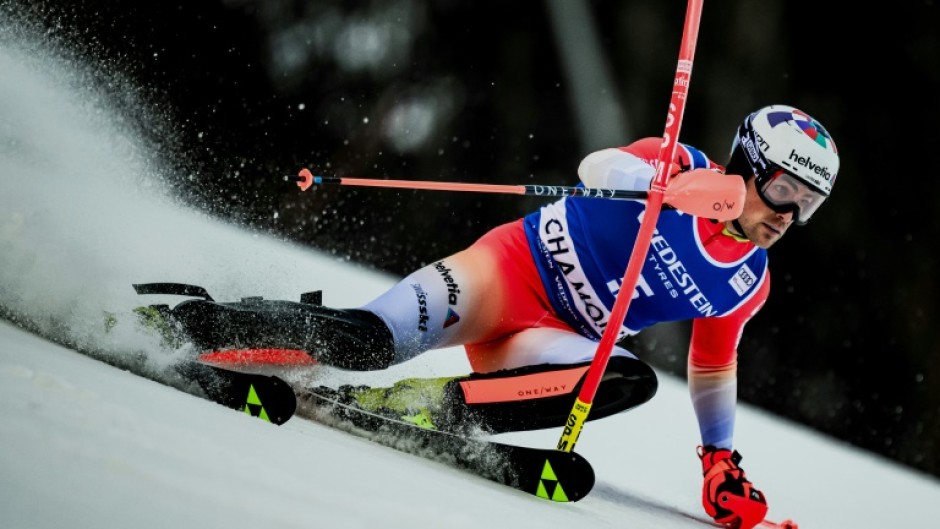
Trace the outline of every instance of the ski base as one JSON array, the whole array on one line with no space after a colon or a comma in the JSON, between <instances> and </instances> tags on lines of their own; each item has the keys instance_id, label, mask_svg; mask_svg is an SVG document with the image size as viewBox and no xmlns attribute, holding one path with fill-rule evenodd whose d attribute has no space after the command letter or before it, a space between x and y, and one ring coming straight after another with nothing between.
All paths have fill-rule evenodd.
<instances>
[{"instance_id":1,"label":"ski base","mask_svg":"<svg viewBox=\"0 0 940 529\"><path fill-rule=\"evenodd\" d=\"M497 483L522 491L543 499L559 502L576 502L588 495L595 482L594 472L589 462L577 453L512 445L425 428L372 413L338 402L330 396L319 393L315 390L303 390L299 396L304 414L318 421L396 449L450 465Z\"/></svg>"}]
</instances>

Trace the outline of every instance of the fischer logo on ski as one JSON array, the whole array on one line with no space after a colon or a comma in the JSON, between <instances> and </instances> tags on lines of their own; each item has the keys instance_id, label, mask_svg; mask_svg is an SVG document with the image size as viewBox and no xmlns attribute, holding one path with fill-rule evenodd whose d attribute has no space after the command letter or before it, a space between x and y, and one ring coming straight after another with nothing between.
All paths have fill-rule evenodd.
<instances>
[{"instance_id":1,"label":"fischer logo on ski","mask_svg":"<svg viewBox=\"0 0 940 529\"><path fill-rule=\"evenodd\" d=\"M249 390L244 410L245 413L252 416L257 417L267 422L271 422L255 389L253 384L249 386Z\"/></svg>"},{"instance_id":2,"label":"fischer logo on ski","mask_svg":"<svg viewBox=\"0 0 940 529\"><path fill-rule=\"evenodd\" d=\"M559 502L570 502L551 466L550 461L546 459L541 475L538 488L535 495L541 498ZM548 489L552 489L552 493L548 493Z\"/></svg>"}]
</instances>

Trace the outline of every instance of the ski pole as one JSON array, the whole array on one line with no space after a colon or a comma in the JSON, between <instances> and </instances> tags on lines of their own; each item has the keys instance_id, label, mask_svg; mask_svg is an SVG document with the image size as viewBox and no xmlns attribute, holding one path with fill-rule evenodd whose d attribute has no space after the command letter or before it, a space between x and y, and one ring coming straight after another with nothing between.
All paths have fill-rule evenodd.
<instances>
[{"instance_id":1,"label":"ski pole","mask_svg":"<svg viewBox=\"0 0 940 529\"><path fill-rule=\"evenodd\" d=\"M703 0L688 0L687 9L674 84L667 115L664 135L659 154L655 176L646 203L646 207L636 240L617 296L601 340L574 405L567 420L556 448L569 453L573 450L589 413L596 393L621 327L625 319L635 287L648 252L651 239L661 210L668 177L667 169L674 159L688 92Z\"/></svg>"},{"instance_id":2,"label":"ski pole","mask_svg":"<svg viewBox=\"0 0 940 529\"><path fill-rule=\"evenodd\" d=\"M642 191L550 185L510 185L376 179L341 177L315 176L305 167L295 176L285 177L290 181L296 182L303 192L315 184L320 185L332 184L352 186L425 190L512 194L546 197L563 197L568 196L607 199L648 199L651 191ZM664 191L663 202L671 207L693 215L723 221L739 217L742 208L745 190L742 179L738 176L722 174L711 170L700 169L690 171L670 180Z\"/></svg>"}]
</instances>

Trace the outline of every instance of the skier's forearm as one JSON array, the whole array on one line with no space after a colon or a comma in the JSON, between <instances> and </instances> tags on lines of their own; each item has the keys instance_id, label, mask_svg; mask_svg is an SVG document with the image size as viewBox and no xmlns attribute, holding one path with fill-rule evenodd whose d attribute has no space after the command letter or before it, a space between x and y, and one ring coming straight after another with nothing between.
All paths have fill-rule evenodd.
<instances>
[{"instance_id":1,"label":"skier's forearm","mask_svg":"<svg viewBox=\"0 0 940 529\"><path fill-rule=\"evenodd\" d=\"M736 363L718 368L705 368L690 364L688 373L690 395L698 422L703 445L731 449L733 441L736 401L737 382Z\"/></svg>"}]
</instances>

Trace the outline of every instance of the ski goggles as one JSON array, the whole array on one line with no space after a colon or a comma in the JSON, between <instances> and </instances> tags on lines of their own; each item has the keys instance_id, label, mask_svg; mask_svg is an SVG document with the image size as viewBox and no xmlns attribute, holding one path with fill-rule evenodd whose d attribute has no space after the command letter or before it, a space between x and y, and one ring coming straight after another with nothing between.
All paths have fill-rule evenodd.
<instances>
[{"instance_id":1,"label":"ski goggles","mask_svg":"<svg viewBox=\"0 0 940 529\"><path fill-rule=\"evenodd\" d=\"M794 211L795 223L804 226L827 197L794 175L781 169L775 169L766 176L758 180L757 185L758 194L769 207L779 213Z\"/></svg>"}]
</instances>

